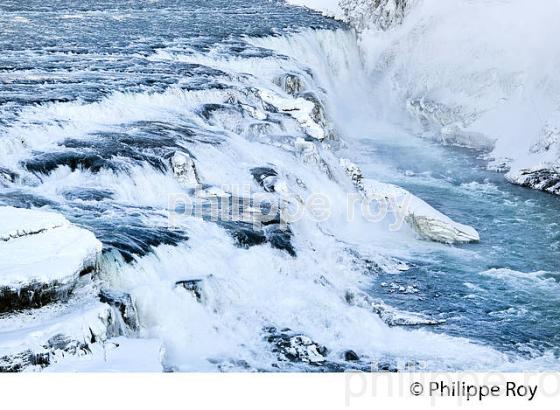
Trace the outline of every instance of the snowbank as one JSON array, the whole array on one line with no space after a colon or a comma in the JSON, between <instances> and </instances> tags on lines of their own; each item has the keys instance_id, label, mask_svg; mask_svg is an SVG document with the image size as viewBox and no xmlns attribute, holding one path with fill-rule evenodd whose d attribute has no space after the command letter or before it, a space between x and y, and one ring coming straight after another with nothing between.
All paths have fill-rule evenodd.
<instances>
[{"instance_id":1,"label":"snowbank","mask_svg":"<svg viewBox=\"0 0 560 410\"><path fill-rule=\"evenodd\" d=\"M0 207L0 312L19 308L40 306L61 292L68 293L82 273L95 268L97 258L101 251L102 245L91 232L73 225L61 215L49 212L8 207Z\"/></svg>"}]
</instances>

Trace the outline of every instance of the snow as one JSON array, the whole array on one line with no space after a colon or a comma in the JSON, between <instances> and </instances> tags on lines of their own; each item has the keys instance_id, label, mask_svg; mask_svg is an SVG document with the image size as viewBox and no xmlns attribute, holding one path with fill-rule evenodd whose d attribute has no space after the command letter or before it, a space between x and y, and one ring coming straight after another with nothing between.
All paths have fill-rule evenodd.
<instances>
[{"instance_id":1,"label":"snow","mask_svg":"<svg viewBox=\"0 0 560 410\"><path fill-rule=\"evenodd\" d=\"M380 182L373 180L367 179L363 181L364 191L369 198L376 199L381 198L387 200L389 206L401 216L421 237L438 242L446 243L450 244L455 243L465 243L479 241L480 239L478 232L472 227L458 223L437 210L421 199L402 188L395 185Z\"/></svg>"},{"instance_id":2,"label":"snow","mask_svg":"<svg viewBox=\"0 0 560 410\"><path fill-rule=\"evenodd\" d=\"M136 372L159 372L163 371L161 360L162 348L161 341L154 339L135 339L122 337L113 338L103 344L97 343L91 346L91 354L80 356L71 356L57 362L45 369L46 372L121 372L126 371L127 373Z\"/></svg>"},{"instance_id":3,"label":"snow","mask_svg":"<svg viewBox=\"0 0 560 410\"><path fill-rule=\"evenodd\" d=\"M341 158L339 162L360 192L361 191L368 200L376 202L381 216L386 211L393 212L395 222L390 228L394 230L399 230L404 222L408 223L422 238L447 244L475 242L480 240L478 232L472 227L458 223L454 221L405 189L396 185L381 182L371 179L364 179L362 171L357 165L345 158Z\"/></svg>"},{"instance_id":4,"label":"snow","mask_svg":"<svg viewBox=\"0 0 560 410\"><path fill-rule=\"evenodd\" d=\"M2 207L0 210L0 240L6 241L10 239L33 234L43 231L69 225L69 222L61 215L56 213L43 211L9 207Z\"/></svg>"},{"instance_id":5,"label":"snow","mask_svg":"<svg viewBox=\"0 0 560 410\"><path fill-rule=\"evenodd\" d=\"M80 305L71 307L60 312L47 307L34 312L32 320L26 320L17 316L8 316L0 320L0 357L10 356L30 350L35 353L44 352L48 341L55 336L62 335L70 340L89 343L94 336L97 341L104 341L113 335L110 328L115 323L112 309L107 305L94 300L89 300Z\"/></svg>"},{"instance_id":6,"label":"snow","mask_svg":"<svg viewBox=\"0 0 560 410\"><path fill-rule=\"evenodd\" d=\"M297 121L298 121L308 134L310 136L316 139L321 140L325 138L325 131L322 126L312 119L312 114L315 106L312 102L300 97L296 98L285 98L276 94L269 90L261 89L258 94L263 101L277 108L281 111L293 117Z\"/></svg>"},{"instance_id":7,"label":"snow","mask_svg":"<svg viewBox=\"0 0 560 410\"><path fill-rule=\"evenodd\" d=\"M295 5L306 7L321 12L325 15L331 17L342 19L344 16L338 0L287 0L288 3Z\"/></svg>"},{"instance_id":8,"label":"snow","mask_svg":"<svg viewBox=\"0 0 560 410\"><path fill-rule=\"evenodd\" d=\"M36 210L18 209L10 207L0 207L0 234L3 238L0 242L0 286L16 289L33 282L49 283L56 281L65 283L77 279L84 269L95 266L96 260L102 249L102 245L91 232L71 224L61 215L50 212Z\"/></svg>"}]
</instances>

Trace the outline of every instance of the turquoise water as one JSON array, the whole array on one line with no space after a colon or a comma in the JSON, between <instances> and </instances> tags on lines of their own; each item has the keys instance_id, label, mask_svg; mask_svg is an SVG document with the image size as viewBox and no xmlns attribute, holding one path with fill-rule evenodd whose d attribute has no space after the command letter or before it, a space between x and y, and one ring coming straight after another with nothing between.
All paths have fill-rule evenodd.
<instances>
[{"instance_id":1,"label":"turquoise water","mask_svg":"<svg viewBox=\"0 0 560 410\"><path fill-rule=\"evenodd\" d=\"M432 327L433 331L463 336L489 344L507 353L531 357L550 352L557 354L560 340L560 259L560 226L558 219L560 208L560 198L509 184L500 173L488 171L480 153L465 149L443 146L424 140L399 136L394 138L364 138L358 142L359 163L366 175L403 186L455 220L475 227L481 235L480 243L451 248L436 245L429 252L421 251L416 255L413 268L399 275L380 275L371 291L389 304L400 309L421 313L444 322Z\"/></svg>"}]
</instances>

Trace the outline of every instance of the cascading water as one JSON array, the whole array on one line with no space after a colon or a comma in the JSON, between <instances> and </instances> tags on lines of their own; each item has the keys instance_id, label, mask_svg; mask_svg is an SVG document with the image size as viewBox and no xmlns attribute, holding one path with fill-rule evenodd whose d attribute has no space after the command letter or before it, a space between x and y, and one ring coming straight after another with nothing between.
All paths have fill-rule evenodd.
<instances>
[{"instance_id":1,"label":"cascading water","mask_svg":"<svg viewBox=\"0 0 560 410\"><path fill-rule=\"evenodd\" d=\"M140 324L132 336L161 342L161 362L164 370L193 371L217 370L312 371L362 369L379 362L383 368L466 370L557 368L554 336L541 340L515 326L503 328L507 344L489 334L479 338L468 322L453 320L463 308L476 321L484 307L469 311L469 297L459 302L428 305L432 275L438 270L438 292L445 291L441 272L453 265L482 257L473 269L507 276L506 270L491 271L483 244L451 246L423 241L406 223L398 231L390 228L397 215L389 215L376 223L367 220L357 206L349 219L348 197L357 189L339 162L342 156L358 163L366 177L399 183L462 222L468 222L485 233L489 220L467 218L468 210L430 196L418 186L402 178L400 167L386 157L405 154L410 146L431 150L429 143L416 143L391 121L402 117L379 104L375 77L368 68L354 33L339 23L277 2L257 2L247 9L243 2L192 4L186 10L171 2L123 13L100 6L58 12L55 17L69 21L66 33L78 36L76 20L85 15L109 30L124 22L131 30L147 21L153 24L153 37L108 38L77 38L75 43L57 50L46 33L31 60L39 63L35 68L21 60L23 44L9 53L2 109L0 160L0 204L21 207L47 207L65 215L72 222L93 231L105 249L94 284L131 295ZM212 201L260 195L275 203L304 204L318 194L329 203L330 217L320 219L308 209L285 230L275 218L257 229L244 222L212 219L207 210ZM233 10L226 27L249 27L227 35L218 28L205 37L197 36L217 9ZM33 26L40 17L35 10L18 10L14 4L5 18L25 18ZM183 36L170 36L158 29L172 12ZM177 197L202 203L202 217L183 211ZM449 269L450 284L467 282L468 270ZM159 353L135 344L134 356L149 355L151 362ZM476 295L476 279L470 279L463 289L447 288L460 295L465 289ZM256 12L272 20L252 27ZM35 96L24 87L29 81L41 91ZM466 178L460 180L462 194L473 181ZM554 273L549 262L540 268L548 271L542 281ZM536 311L548 314L551 306L535 306ZM483 293L496 284L490 280L483 283ZM242 212L261 214L249 205ZM420 153L411 162L431 156ZM500 304L511 303L511 293ZM430 187L446 179L437 177ZM433 173L438 165L428 161ZM440 153L451 162L452 154Z\"/></svg>"}]
</instances>

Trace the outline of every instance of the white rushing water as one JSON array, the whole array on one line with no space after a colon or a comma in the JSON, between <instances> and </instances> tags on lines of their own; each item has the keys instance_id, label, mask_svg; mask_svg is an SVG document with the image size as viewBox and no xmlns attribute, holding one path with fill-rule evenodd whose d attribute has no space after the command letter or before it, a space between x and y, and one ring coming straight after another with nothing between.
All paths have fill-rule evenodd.
<instances>
[{"instance_id":1,"label":"white rushing water","mask_svg":"<svg viewBox=\"0 0 560 410\"><path fill-rule=\"evenodd\" d=\"M130 294L135 303L140 325L133 337L161 340L161 353L150 344L132 343L134 354L119 360L123 371L133 367L131 361L153 362L157 354L166 370L190 371L237 370L322 370L308 362L325 361L327 371L366 366L375 362L405 364L411 369L450 370L521 370L557 368L557 361L550 352L527 358L470 338L434 331L429 327L443 322L436 313L393 308L369 291L379 274L400 276L412 268L412 260L430 260L440 256L465 263L478 256L467 245L456 247L424 240L414 215L402 215L397 207L374 223L360 212L359 201L348 206L349 196L369 187L379 195L399 188L375 182L394 172L390 164L373 163L360 175L351 162L364 158L362 137L384 135L405 146L419 130L430 136L442 134L419 128L416 115L430 102L450 107L451 116L478 116L467 124L457 119L437 126L460 125L459 136L482 144L492 136L500 141L493 154L514 157L507 149L523 138L519 124L510 125L518 134L496 132L503 106L519 106L523 116L531 110L513 98L501 104L505 97L516 95L520 68L496 72L496 55L506 67L527 64L514 53L504 54L486 44L476 44L472 50L489 50L487 55L473 60L472 53L457 55L437 47L457 47L473 34L471 27L444 42L438 40L460 22L446 19L456 5L428 2L437 16L410 11L410 23L392 31L356 34L353 30L304 30L290 34L244 38L241 47L230 39L202 50L181 45L162 46L145 58L149 63L159 66L199 65L205 69L201 82L220 85L195 88L179 83L160 91L130 92L116 91L93 102L69 101L25 106L2 132L0 164L21 174L8 188L21 189L53 204L72 221L94 231L107 249L100 263L101 285ZM264 239L257 243L239 241L239 226L228 226L181 212L173 198L203 199L244 194L248 191L294 207L320 196L329 203L329 218L320 218L308 209L289 225L291 235L278 237L274 224L264 228ZM329 349L326 354L308 350L306 360L280 361L272 339L279 334L302 335ZM527 75L523 83L553 118L553 85L544 87L552 68L543 77ZM467 231L470 240L479 234L463 220L452 221L420 201L415 212ZM55 159L52 169L42 155L80 150L97 155L86 165ZM124 135L139 138L134 150L106 153L122 146L102 145ZM84 199L70 200L68 194L83 189L110 193L99 200ZM146 241L146 250L142 248L144 235L167 236L170 220L180 239ZM274 170L271 188L253 175L258 166ZM344 355L349 349L360 355L360 365L349 364ZM488 21L501 11L496 3L479 20ZM185 281L198 281L196 291L175 285ZM528 49L535 49L534 40L517 38ZM150 143L150 132L158 134L156 149ZM481 73L493 80L490 87L480 79ZM71 360L72 369L80 369L80 361ZM485 276L503 272L487 270ZM421 58L431 64L417 64Z\"/></svg>"},{"instance_id":2,"label":"white rushing water","mask_svg":"<svg viewBox=\"0 0 560 410\"><path fill-rule=\"evenodd\" d=\"M511 359L489 347L478 346L467 340L419 330L407 330L388 326L375 312L378 307L365 293L373 273L364 272L361 259L367 258L385 270L394 271L399 257L406 258L410 251L433 246L419 241L408 227L393 233L388 228L389 220L374 224L359 218L351 223L346 220L346 195L353 188L337 168L337 161L329 151L320 152L335 177L330 179L314 162L307 163L281 145L262 144L262 135L255 138L236 138L219 147L197 145L190 148L197 159L197 169L203 181L216 184L252 183L248 167L262 165L273 166L288 183L289 188L297 190L296 178L304 181L307 189L299 192L303 197L312 192L325 194L333 207L333 216L321 224L305 219L291 225L297 258L265 245L243 250L235 246L227 233L213 224L186 218L182 222L188 231L189 241L176 247L160 246L154 253L119 269L109 277L112 285L131 293L136 300L144 328L142 336L162 338L165 346L164 364L167 368L183 370L202 370L215 368L213 363L236 369L245 364L251 368L275 369L269 365L276 362L262 330L268 326L285 327L306 335L330 349L329 360L338 361L345 350L352 349L374 361L390 358L402 361L425 361L427 367L441 369L498 369L539 367L539 363L510 363ZM301 76L307 89L318 92L326 102L328 113L339 136L349 139L378 125L369 81L354 33L346 31L307 31L297 35L247 40L252 44L290 56L288 60L276 57L243 58L160 52L153 58L200 63L236 75L250 75L251 86L274 91L285 97L272 81L288 72ZM172 181L152 183L152 175L134 182L152 194L133 199L151 205L151 197L165 198L175 188ZM201 304L181 290L171 286L176 280L205 278L203 289L205 304ZM214 117L213 126L226 130L246 130L247 123L235 116ZM169 106L178 102L187 107L200 98L188 94L169 98ZM395 311L396 315L406 318L408 313ZM356 301L348 303L349 295L354 295ZM411 324L420 318L410 315ZM139 111L151 111L137 105Z\"/></svg>"}]
</instances>

